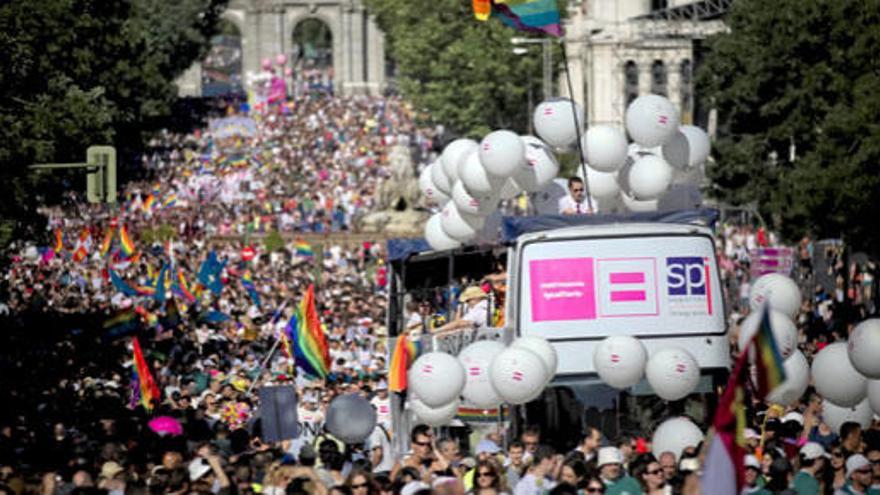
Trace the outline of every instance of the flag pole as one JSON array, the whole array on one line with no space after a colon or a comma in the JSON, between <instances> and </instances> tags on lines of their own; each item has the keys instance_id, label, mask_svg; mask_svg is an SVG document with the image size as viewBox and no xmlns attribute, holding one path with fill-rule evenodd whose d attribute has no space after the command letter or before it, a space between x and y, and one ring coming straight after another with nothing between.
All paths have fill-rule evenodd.
<instances>
[{"instance_id":1,"label":"flag pole","mask_svg":"<svg viewBox=\"0 0 880 495\"><path fill-rule=\"evenodd\" d=\"M586 196L589 210L595 213L593 209L592 200L589 187L589 182L583 152L583 148L581 140L581 133L576 111L576 104L574 100L574 95L564 38L560 44L563 58L570 103L572 108L572 114L575 126L576 138L576 144L581 173L582 173ZM586 121L586 113L584 118Z\"/></svg>"},{"instance_id":2,"label":"flag pole","mask_svg":"<svg viewBox=\"0 0 880 495\"><path fill-rule=\"evenodd\" d=\"M270 360L274 354L281 340L280 338L276 338L274 343L268 352L266 356L260 365L258 372L256 377L247 390L245 395L250 396L253 390L256 385L260 380L263 371Z\"/></svg>"}]
</instances>

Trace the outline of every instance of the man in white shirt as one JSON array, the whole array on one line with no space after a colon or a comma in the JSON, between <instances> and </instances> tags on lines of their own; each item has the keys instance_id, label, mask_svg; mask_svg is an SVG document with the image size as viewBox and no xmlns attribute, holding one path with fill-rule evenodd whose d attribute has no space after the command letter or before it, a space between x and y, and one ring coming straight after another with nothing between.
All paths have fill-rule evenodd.
<instances>
[{"instance_id":1,"label":"man in white shirt","mask_svg":"<svg viewBox=\"0 0 880 495\"><path fill-rule=\"evenodd\" d=\"M597 205L594 201L590 202L587 198L586 189L585 185L582 179L576 176L568 178L568 188L569 194L559 199L558 204L558 212L562 215L572 215L591 214L595 213Z\"/></svg>"}]
</instances>

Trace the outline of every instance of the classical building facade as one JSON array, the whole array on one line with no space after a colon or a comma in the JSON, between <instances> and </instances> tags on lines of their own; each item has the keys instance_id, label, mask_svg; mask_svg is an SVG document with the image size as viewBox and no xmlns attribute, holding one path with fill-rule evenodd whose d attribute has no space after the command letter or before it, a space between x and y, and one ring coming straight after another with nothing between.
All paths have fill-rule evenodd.
<instances>
[{"instance_id":1,"label":"classical building facade","mask_svg":"<svg viewBox=\"0 0 880 495\"><path fill-rule=\"evenodd\" d=\"M241 41L241 68L245 89L250 78L261 70L261 65L264 58L273 60L282 53L290 60L296 59L298 55L294 40L296 29L305 21L316 20L325 25L329 33L332 50L332 76L335 89L344 94L370 93L375 94L381 91L385 82L385 37L359 0L231 0L223 17L237 28ZM202 96L202 64L195 64L178 82L181 96Z\"/></svg>"},{"instance_id":2,"label":"classical building facade","mask_svg":"<svg viewBox=\"0 0 880 495\"><path fill-rule=\"evenodd\" d=\"M585 106L589 125L605 123L622 125L627 104L639 95L651 93L663 94L671 99L681 111L683 123L692 123L694 118L694 66L700 40L725 28L720 19L733 0L588 0L570 2L564 41L572 77L573 98ZM559 82L559 94L568 95L564 74Z\"/></svg>"}]
</instances>

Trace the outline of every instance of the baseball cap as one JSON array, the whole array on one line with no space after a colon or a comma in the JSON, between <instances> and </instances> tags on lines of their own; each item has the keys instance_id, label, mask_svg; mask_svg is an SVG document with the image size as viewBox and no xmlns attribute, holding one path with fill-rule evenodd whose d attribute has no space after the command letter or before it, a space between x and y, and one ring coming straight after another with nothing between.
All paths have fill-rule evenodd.
<instances>
[{"instance_id":1,"label":"baseball cap","mask_svg":"<svg viewBox=\"0 0 880 495\"><path fill-rule=\"evenodd\" d=\"M190 462L188 466L190 481L195 481L197 480L209 472L211 468L207 461L203 458L199 457Z\"/></svg>"},{"instance_id":2,"label":"baseball cap","mask_svg":"<svg viewBox=\"0 0 880 495\"><path fill-rule=\"evenodd\" d=\"M623 464L623 456L621 452L617 447L610 446L600 448L598 452L597 462L597 466L600 467L607 464Z\"/></svg>"},{"instance_id":3,"label":"baseball cap","mask_svg":"<svg viewBox=\"0 0 880 495\"><path fill-rule=\"evenodd\" d=\"M860 454L854 454L847 458L845 465L846 469L846 475L848 479L854 472L859 470L867 466L871 466L871 462L864 456Z\"/></svg>"},{"instance_id":4,"label":"baseball cap","mask_svg":"<svg viewBox=\"0 0 880 495\"><path fill-rule=\"evenodd\" d=\"M829 454L827 453L822 445L816 442L808 442L802 446L799 451L803 458L809 460L815 459L821 457L830 458Z\"/></svg>"},{"instance_id":5,"label":"baseball cap","mask_svg":"<svg viewBox=\"0 0 880 495\"><path fill-rule=\"evenodd\" d=\"M483 439L478 442L475 451L477 455L484 453L493 454L497 453L501 450L496 443L491 440L487 439Z\"/></svg>"},{"instance_id":6,"label":"baseball cap","mask_svg":"<svg viewBox=\"0 0 880 495\"><path fill-rule=\"evenodd\" d=\"M795 421L801 425L803 425L804 421L803 414L793 411L784 415L781 419L782 423L785 423L789 421Z\"/></svg>"},{"instance_id":7,"label":"baseball cap","mask_svg":"<svg viewBox=\"0 0 880 495\"><path fill-rule=\"evenodd\" d=\"M752 468L756 469L760 471L761 470L761 466L756 456L750 454L745 456L744 464L746 468Z\"/></svg>"},{"instance_id":8,"label":"baseball cap","mask_svg":"<svg viewBox=\"0 0 880 495\"><path fill-rule=\"evenodd\" d=\"M124 469L117 462L111 461L103 463L100 473L99 477L109 479L114 477L118 474L124 471Z\"/></svg>"}]
</instances>

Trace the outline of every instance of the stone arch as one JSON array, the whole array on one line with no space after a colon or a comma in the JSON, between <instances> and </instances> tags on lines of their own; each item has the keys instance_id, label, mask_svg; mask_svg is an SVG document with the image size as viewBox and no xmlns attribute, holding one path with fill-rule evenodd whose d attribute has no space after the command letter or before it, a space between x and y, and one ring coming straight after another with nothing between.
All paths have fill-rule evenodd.
<instances>
[{"instance_id":1,"label":"stone arch","mask_svg":"<svg viewBox=\"0 0 880 495\"><path fill-rule=\"evenodd\" d=\"M633 60L628 60L622 65L623 78L624 108L627 108L631 102L639 96L639 66L637 62Z\"/></svg>"},{"instance_id":2,"label":"stone arch","mask_svg":"<svg viewBox=\"0 0 880 495\"><path fill-rule=\"evenodd\" d=\"M666 65L662 59L655 59L651 65L651 93L666 96L668 92L668 78Z\"/></svg>"},{"instance_id":3,"label":"stone arch","mask_svg":"<svg viewBox=\"0 0 880 495\"><path fill-rule=\"evenodd\" d=\"M329 29L332 45L332 64L335 82L339 80L340 76L343 72L343 35L339 15L335 12L326 12L320 7L313 7L306 11L295 10L287 12L287 29L284 34L288 43L292 44L294 35L297 27L303 22L311 19L315 19L325 24Z\"/></svg>"}]
</instances>

